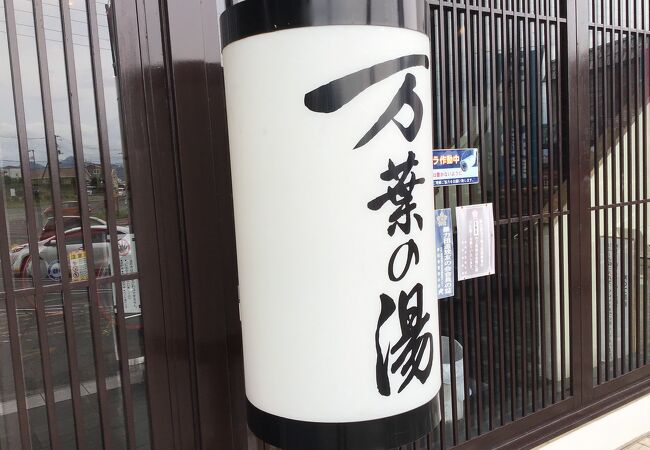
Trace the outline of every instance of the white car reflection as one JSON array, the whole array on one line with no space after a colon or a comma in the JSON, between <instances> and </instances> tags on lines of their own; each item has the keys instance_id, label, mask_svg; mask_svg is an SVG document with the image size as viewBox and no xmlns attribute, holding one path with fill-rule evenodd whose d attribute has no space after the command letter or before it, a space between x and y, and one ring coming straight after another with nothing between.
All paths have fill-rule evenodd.
<instances>
[{"instance_id":1,"label":"white car reflection","mask_svg":"<svg viewBox=\"0 0 650 450\"><path fill-rule=\"evenodd\" d=\"M91 235L95 272L96 276L110 276L112 266L110 237L108 228L103 225L96 225L91 227ZM60 281L61 277L60 266L56 235L38 242L41 275L43 279L48 279L55 282ZM16 278L25 279L32 279L32 264L29 246L26 245L13 251L11 256L13 273ZM68 256L72 253L84 250L82 229L78 227L64 231L65 241ZM118 248L121 242L132 242L134 238L130 235L128 227L117 226Z\"/></svg>"}]
</instances>

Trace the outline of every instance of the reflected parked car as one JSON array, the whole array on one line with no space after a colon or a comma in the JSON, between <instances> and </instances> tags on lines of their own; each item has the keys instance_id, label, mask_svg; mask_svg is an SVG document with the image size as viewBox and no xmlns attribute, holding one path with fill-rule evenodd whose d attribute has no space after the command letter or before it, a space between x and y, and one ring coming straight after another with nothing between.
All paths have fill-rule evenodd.
<instances>
[{"instance_id":1,"label":"reflected parked car","mask_svg":"<svg viewBox=\"0 0 650 450\"><path fill-rule=\"evenodd\" d=\"M91 235L96 276L110 276L112 266L109 231L106 225L91 226ZM61 277L56 235L38 242L42 278L54 281L59 281ZM22 249L12 254L12 270L15 277L26 279L32 278L32 264L29 246L25 245ZM68 229L65 233L65 242L68 255L83 249L83 237L81 227ZM118 226L116 230L118 239L129 236L129 228Z\"/></svg>"},{"instance_id":2,"label":"reflected parked car","mask_svg":"<svg viewBox=\"0 0 650 450\"><path fill-rule=\"evenodd\" d=\"M61 205L62 211L63 216L80 216L80 207L79 202L75 201L63 201ZM50 206L43 211L43 217L47 218L54 216L54 207ZM89 213L92 213L93 209L92 207L88 206Z\"/></svg>"},{"instance_id":3,"label":"reflected parked car","mask_svg":"<svg viewBox=\"0 0 650 450\"><path fill-rule=\"evenodd\" d=\"M39 237L39 241L45 240L56 235L56 225L54 217L49 217L46 221L42 229ZM77 216L64 216L63 220L64 232L74 228L80 228L82 225L82 221L80 216L76 215ZM90 217L89 220L91 226L107 226L105 221L96 217Z\"/></svg>"}]
</instances>

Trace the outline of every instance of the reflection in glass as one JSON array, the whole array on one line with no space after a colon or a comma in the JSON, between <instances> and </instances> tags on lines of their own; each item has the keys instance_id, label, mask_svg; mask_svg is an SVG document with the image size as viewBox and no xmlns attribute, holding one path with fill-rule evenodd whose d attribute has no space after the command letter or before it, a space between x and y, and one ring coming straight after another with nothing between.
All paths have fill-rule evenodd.
<instances>
[{"instance_id":1,"label":"reflection in glass","mask_svg":"<svg viewBox=\"0 0 650 450\"><path fill-rule=\"evenodd\" d=\"M45 295L44 307L47 324L47 329L49 350L56 414L60 445L66 449L76 449L74 418L72 408L72 394L70 384L67 347L67 341L65 331L65 318L63 310L63 299L60 293Z\"/></svg>"},{"instance_id":2,"label":"reflection in glass","mask_svg":"<svg viewBox=\"0 0 650 450\"><path fill-rule=\"evenodd\" d=\"M5 198L3 199L7 217L7 237L10 250L10 260L15 287L31 287L31 280L25 277L22 272L28 251L26 249L28 240L25 211L25 197L22 171L18 144L9 56L4 7L0 3L0 105L4 105L0 109L0 178L2 179Z\"/></svg>"},{"instance_id":3,"label":"reflection in glass","mask_svg":"<svg viewBox=\"0 0 650 450\"><path fill-rule=\"evenodd\" d=\"M91 62L90 43L88 32L87 10L85 2L76 2L69 8L72 30L72 37L75 55L75 69L79 102L79 109L81 124L81 136L83 144L83 155L85 167L85 184L81 187L86 189L88 196L88 207L90 215L94 218L103 221L107 220L106 204L107 194L111 189L112 182L104 179L104 171L103 162L101 157L93 83L93 74Z\"/></svg>"},{"instance_id":4,"label":"reflection in glass","mask_svg":"<svg viewBox=\"0 0 650 450\"><path fill-rule=\"evenodd\" d=\"M21 289L34 286L33 275L40 269L42 284L61 284L61 258L67 258L71 268L71 281L88 281L88 258L92 257L98 278L137 273L137 255L131 218L130 189L127 172L127 157L122 145L117 83L113 67L113 54L105 1L75 2L42 1L43 26L49 83L52 105L43 105L35 34L34 3L29 0L14 0L18 50L20 58L19 74L24 97L27 148L19 148L5 19L4 2L0 2L0 106L0 174L4 195L0 203L7 213L7 239L11 251L10 260L15 286ZM150 447L139 282L132 279L114 284L100 284L100 295L93 295L74 284L70 295L48 294L39 299L23 294L18 300L19 335L15 337L24 353L22 362L33 449L49 448L48 423L44 404L42 351L48 351L51 367L45 368L54 389L56 420L61 448L76 448L72 401L66 320L73 320L82 410L84 443L87 448L102 448L102 432L110 433L113 446L120 449L126 446L125 420L122 384L131 383L137 448ZM18 444L14 384L4 299L0 299L0 448L14 448ZM69 11L75 66L68 68L76 74L80 123L73 124L69 104L71 87L67 83L62 25L62 6ZM96 8L99 64L97 69L106 111L98 113L93 81L87 5ZM111 429L101 430L97 389L96 368L98 359L104 365L108 404L106 413ZM43 107L52 107L55 149L47 149ZM58 165L62 208L58 212L53 209L51 169ZM41 349L35 304L43 307L49 349ZM38 261L32 261L28 246L27 217L35 221ZM115 303L118 291L124 302L126 326L118 331ZM89 224L81 222L80 192L88 195ZM73 125L78 127L82 143L79 148L73 148ZM99 329L91 329L91 310L99 310ZM84 246L82 226L90 226L91 241ZM63 232L57 236L55 212L62 216ZM117 227L116 242L111 241L108 222ZM71 306L73 317L65 317L63 311L64 300ZM26 198L33 198L34 211L25 211ZM127 348L119 349L120 332L126 337ZM129 381L121 378L121 366L128 367ZM78 174L76 157L83 157L84 163ZM24 187L24 176L31 175L31 186ZM58 247L62 242L67 254L59 256ZM102 353L94 354L94 336ZM117 215L108 217L109 204ZM48 153L58 155L50 162ZM113 245L120 254L113 256ZM0 293L5 290L0 278Z\"/></svg>"},{"instance_id":5,"label":"reflection in glass","mask_svg":"<svg viewBox=\"0 0 650 450\"><path fill-rule=\"evenodd\" d=\"M94 354L90 312L90 298L86 289L72 289L70 300L72 304L73 317L77 350L77 359L79 375L81 386L81 399L84 424L84 442L87 448L102 449L101 434L101 429L95 367L95 358Z\"/></svg>"},{"instance_id":6,"label":"reflection in glass","mask_svg":"<svg viewBox=\"0 0 650 450\"><path fill-rule=\"evenodd\" d=\"M35 306L35 300L33 296L20 297L16 300L19 337L22 357L28 414L33 448L49 448L49 429L45 404L41 352L38 335L38 324Z\"/></svg>"},{"instance_id":7,"label":"reflection in glass","mask_svg":"<svg viewBox=\"0 0 650 450\"><path fill-rule=\"evenodd\" d=\"M129 371L134 407L134 415L136 438L136 445L140 448L150 448L150 431L149 416L147 408L146 370L144 348L144 335L140 296L140 288L138 280L122 282L122 292L125 314L128 351Z\"/></svg>"},{"instance_id":8,"label":"reflection in glass","mask_svg":"<svg viewBox=\"0 0 650 450\"><path fill-rule=\"evenodd\" d=\"M115 291L115 284L103 284L99 288L99 305L101 316L101 320L103 356L106 369L106 382L109 400L109 413L112 421L111 440L119 448L126 448L126 438L125 417L123 409L122 392L122 381L120 371L120 347L116 330L116 319L115 306L116 302Z\"/></svg>"},{"instance_id":9,"label":"reflection in glass","mask_svg":"<svg viewBox=\"0 0 650 450\"><path fill-rule=\"evenodd\" d=\"M31 0L14 0L15 17L18 34L18 46L20 62L20 71L23 90L23 99L27 136L28 153L29 161L23 161L24 171L29 170L32 181L31 189L34 205L34 217L36 230L41 230L53 210L50 173L50 165L46 143L39 72L33 68L39 67L34 28L34 17ZM50 284L57 281L48 276L48 267L41 267L41 274L46 284Z\"/></svg>"},{"instance_id":10,"label":"reflection in glass","mask_svg":"<svg viewBox=\"0 0 650 450\"><path fill-rule=\"evenodd\" d=\"M0 296L0 366L3 370L0 370L0 448L5 449L16 449L20 448L20 443L19 428L17 414L17 407L15 395L13 373L13 368L7 320L6 300Z\"/></svg>"},{"instance_id":11,"label":"reflection in glass","mask_svg":"<svg viewBox=\"0 0 650 450\"><path fill-rule=\"evenodd\" d=\"M85 187L87 180L79 181L75 167L76 163L72 144L73 140L70 122L70 111L68 101L68 88L65 69L61 25L61 13L57 2L50 0L43 2L43 15L49 75L55 138L59 165L59 181L61 192L63 226L66 233L73 229L81 227L81 213L79 203L78 190ZM55 220L52 214L48 214L45 223L42 228L39 240L46 240L55 236ZM83 251L83 245L79 248Z\"/></svg>"},{"instance_id":12,"label":"reflection in glass","mask_svg":"<svg viewBox=\"0 0 650 450\"><path fill-rule=\"evenodd\" d=\"M112 201L116 211L117 226L127 228L128 240L119 244L128 244L132 253L123 258L122 251L120 246L120 262L122 274L137 273L137 259L135 253L135 241L133 225L131 218L130 190L127 155L123 150L119 113L117 81L113 67L113 52L111 46L108 18L106 8L107 0L97 1L97 11L98 33L107 122L108 142L110 158L112 181L107 189L106 201Z\"/></svg>"}]
</instances>

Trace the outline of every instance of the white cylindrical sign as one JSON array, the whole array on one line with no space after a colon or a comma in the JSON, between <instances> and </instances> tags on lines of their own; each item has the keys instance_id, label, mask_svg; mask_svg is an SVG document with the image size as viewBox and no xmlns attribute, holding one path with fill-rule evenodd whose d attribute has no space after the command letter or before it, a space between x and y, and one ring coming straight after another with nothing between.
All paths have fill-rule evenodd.
<instances>
[{"instance_id":1,"label":"white cylindrical sign","mask_svg":"<svg viewBox=\"0 0 650 450\"><path fill-rule=\"evenodd\" d=\"M250 428L261 438L283 449L391 448L414 440L429 432L438 420L437 397L441 385L433 213L430 45L425 30L425 3L420 1L368 0L247 0L228 9L221 18L222 38L240 286L240 307Z\"/></svg>"}]
</instances>

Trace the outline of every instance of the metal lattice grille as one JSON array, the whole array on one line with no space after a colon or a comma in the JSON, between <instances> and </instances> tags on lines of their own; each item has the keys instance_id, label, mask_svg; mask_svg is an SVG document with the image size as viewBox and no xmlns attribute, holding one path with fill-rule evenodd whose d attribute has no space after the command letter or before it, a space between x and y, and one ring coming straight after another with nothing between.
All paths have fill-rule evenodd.
<instances>
[{"instance_id":1,"label":"metal lattice grille","mask_svg":"<svg viewBox=\"0 0 650 450\"><path fill-rule=\"evenodd\" d=\"M648 170L649 166L648 133L648 107L650 88L650 74L647 55L650 50L650 22L648 2L631 0L610 1L592 0L589 4L591 144L592 168L591 183L592 271L594 275L592 292L593 300L593 377L595 386L604 384L647 364L650 354L648 329L650 322L648 303L650 298L647 284L649 248L648 205Z\"/></svg>"},{"instance_id":2,"label":"metal lattice grille","mask_svg":"<svg viewBox=\"0 0 650 450\"><path fill-rule=\"evenodd\" d=\"M459 283L456 288L457 296L440 303L442 335L454 339L459 345L450 345L449 361L458 360L456 353L462 348L462 377L458 375L454 364L449 364L450 377L443 386L444 424L434 442L440 439L445 448L458 444L535 412L571 396L568 246L568 161L563 128L564 101L561 50L566 34L566 16L557 2L479 2L463 5L453 2L432 2L432 46L435 64L434 91L434 147L479 147L481 154L481 184L469 187L436 189L436 207L451 207L479 203L494 203L497 275L488 278Z\"/></svg>"},{"instance_id":3,"label":"metal lattice grille","mask_svg":"<svg viewBox=\"0 0 650 450\"><path fill-rule=\"evenodd\" d=\"M5 0L0 4L0 268L0 449L146 448L149 441L138 275L125 154L122 147L117 86L113 70L113 49L107 5L103 1Z\"/></svg>"}]
</instances>

